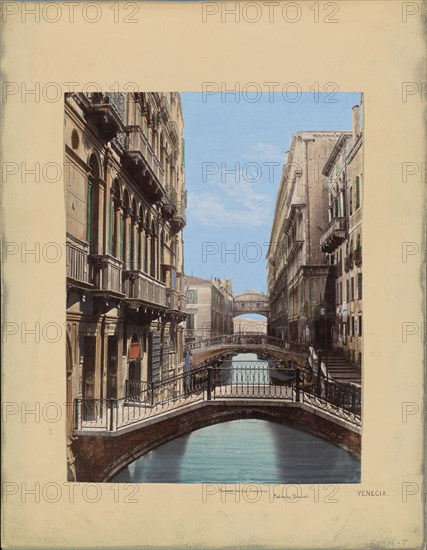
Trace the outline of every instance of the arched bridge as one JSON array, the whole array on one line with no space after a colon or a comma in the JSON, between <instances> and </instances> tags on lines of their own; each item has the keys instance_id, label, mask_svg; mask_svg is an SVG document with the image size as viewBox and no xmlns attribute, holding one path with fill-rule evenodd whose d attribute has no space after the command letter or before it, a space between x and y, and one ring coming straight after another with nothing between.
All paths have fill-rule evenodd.
<instances>
[{"instance_id":1,"label":"arched bridge","mask_svg":"<svg viewBox=\"0 0 427 550\"><path fill-rule=\"evenodd\" d=\"M340 384L327 378L318 378L307 369L287 369L283 365L262 361L227 361L216 367L202 367L165 380L156 384L147 384L129 392L123 399L76 399L74 405L74 429L71 450L74 457L75 481L109 481L121 470L137 459L156 447L195 430L215 424L240 419L259 419L292 425L300 429L324 438L350 452L353 456L360 457L361 429L361 389L347 384Z\"/></svg>"},{"instance_id":2,"label":"arched bridge","mask_svg":"<svg viewBox=\"0 0 427 550\"><path fill-rule=\"evenodd\" d=\"M233 353L252 353L266 355L274 359L293 361L301 366L305 366L308 355L308 347L302 344L287 342L281 339L262 334L252 333L254 334L226 334L187 344L185 349L190 352L191 358L191 365L194 368L220 357Z\"/></svg>"},{"instance_id":3,"label":"arched bridge","mask_svg":"<svg viewBox=\"0 0 427 550\"><path fill-rule=\"evenodd\" d=\"M270 307L267 295L254 290L249 290L234 296L233 303L233 317L244 314L260 314L269 317L270 313Z\"/></svg>"}]
</instances>

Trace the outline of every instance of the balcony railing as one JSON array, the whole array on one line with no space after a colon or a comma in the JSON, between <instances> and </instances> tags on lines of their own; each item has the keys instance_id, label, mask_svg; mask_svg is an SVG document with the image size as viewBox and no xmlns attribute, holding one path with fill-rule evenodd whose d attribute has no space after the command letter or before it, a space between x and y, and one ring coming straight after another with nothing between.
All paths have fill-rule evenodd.
<instances>
[{"instance_id":1,"label":"balcony railing","mask_svg":"<svg viewBox=\"0 0 427 550\"><path fill-rule=\"evenodd\" d=\"M179 296L178 292L172 289L166 289L166 302L168 309L175 310L179 310Z\"/></svg>"},{"instance_id":2,"label":"balcony railing","mask_svg":"<svg viewBox=\"0 0 427 550\"><path fill-rule=\"evenodd\" d=\"M90 267L90 280L97 289L108 292L122 294L122 268L123 262L109 255L89 255L88 259Z\"/></svg>"},{"instance_id":3,"label":"balcony railing","mask_svg":"<svg viewBox=\"0 0 427 550\"><path fill-rule=\"evenodd\" d=\"M175 230L179 230L183 229L186 224L186 215L185 206L183 202L178 202L176 210L177 211L173 214L171 222Z\"/></svg>"},{"instance_id":4,"label":"balcony railing","mask_svg":"<svg viewBox=\"0 0 427 550\"><path fill-rule=\"evenodd\" d=\"M161 99L161 112L164 122L168 121L170 117L170 105L168 99L166 95L162 94Z\"/></svg>"},{"instance_id":5,"label":"balcony railing","mask_svg":"<svg viewBox=\"0 0 427 550\"><path fill-rule=\"evenodd\" d=\"M106 141L110 141L125 131L126 117L126 94L122 93L103 93L98 92L89 94L89 99L91 103L91 111L89 117L99 129L101 135Z\"/></svg>"},{"instance_id":6,"label":"balcony railing","mask_svg":"<svg viewBox=\"0 0 427 550\"><path fill-rule=\"evenodd\" d=\"M345 217L334 217L330 222L320 238L320 245L323 252L330 253L334 251L346 238L346 232L347 226Z\"/></svg>"},{"instance_id":7,"label":"balcony railing","mask_svg":"<svg viewBox=\"0 0 427 550\"><path fill-rule=\"evenodd\" d=\"M75 238L70 235L67 235L66 250L66 269L67 277L74 280L85 284L89 284L89 271L87 261L89 246L88 244Z\"/></svg>"},{"instance_id":8,"label":"balcony railing","mask_svg":"<svg viewBox=\"0 0 427 550\"><path fill-rule=\"evenodd\" d=\"M172 120L171 119L168 123L168 128L172 138L175 142L177 145L179 142L179 137L178 128L176 122Z\"/></svg>"},{"instance_id":9,"label":"balcony railing","mask_svg":"<svg viewBox=\"0 0 427 550\"><path fill-rule=\"evenodd\" d=\"M140 126L135 125L127 127L128 141L127 146L128 166L132 171L137 180L144 184L144 189L149 195L151 190L158 200L165 195L164 182L164 170L157 156L149 143ZM149 177L147 182L147 173Z\"/></svg>"},{"instance_id":10,"label":"balcony railing","mask_svg":"<svg viewBox=\"0 0 427 550\"><path fill-rule=\"evenodd\" d=\"M177 193L175 189L171 187L170 187L166 190L166 194L164 198L163 205L163 209L166 213L171 215L177 212Z\"/></svg>"},{"instance_id":11,"label":"balcony railing","mask_svg":"<svg viewBox=\"0 0 427 550\"><path fill-rule=\"evenodd\" d=\"M123 284L124 292L129 299L140 300L150 304L166 307L166 289L163 283L144 273L138 270L127 270L123 272Z\"/></svg>"}]
</instances>

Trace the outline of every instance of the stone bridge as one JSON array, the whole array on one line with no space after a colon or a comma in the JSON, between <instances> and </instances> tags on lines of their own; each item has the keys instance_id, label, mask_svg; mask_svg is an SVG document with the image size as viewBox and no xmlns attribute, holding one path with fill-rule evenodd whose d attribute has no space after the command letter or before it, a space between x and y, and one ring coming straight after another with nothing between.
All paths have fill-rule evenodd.
<instances>
[{"instance_id":1,"label":"stone bridge","mask_svg":"<svg viewBox=\"0 0 427 550\"><path fill-rule=\"evenodd\" d=\"M290 383L280 383L281 374L269 367L261 367L243 361L237 372L228 366L200 368L190 372L167 380L156 385L151 384L137 394L120 399L100 400L76 399L74 405L74 432L70 450L74 457L75 476L70 481L108 482L121 470L151 450L173 439L205 427L224 422L243 419L257 419L286 424L323 438L347 451L355 457L360 458L361 432L361 389L320 378L316 381L308 370L292 369L293 377Z\"/></svg>"},{"instance_id":2,"label":"stone bridge","mask_svg":"<svg viewBox=\"0 0 427 550\"><path fill-rule=\"evenodd\" d=\"M267 295L254 290L249 290L234 296L233 303L233 317L244 314L258 314L266 316L268 318L270 314L270 307Z\"/></svg>"},{"instance_id":3,"label":"stone bridge","mask_svg":"<svg viewBox=\"0 0 427 550\"><path fill-rule=\"evenodd\" d=\"M301 367L305 367L308 358L309 350L305 345L287 342L282 339L260 334L228 334L190 343L186 345L186 350L190 351L191 364L192 368L196 368L201 365L232 353L252 353L265 355L277 360L286 361L290 361Z\"/></svg>"}]
</instances>

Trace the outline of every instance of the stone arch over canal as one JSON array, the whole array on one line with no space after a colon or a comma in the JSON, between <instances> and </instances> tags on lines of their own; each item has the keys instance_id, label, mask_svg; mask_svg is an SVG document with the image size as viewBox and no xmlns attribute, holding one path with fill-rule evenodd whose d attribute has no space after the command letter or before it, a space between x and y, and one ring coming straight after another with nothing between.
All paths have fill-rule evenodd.
<instances>
[{"instance_id":1,"label":"stone arch over canal","mask_svg":"<svg viewBox=\"0 0 427 550\"><path fill-rule=\"evenodd\" d=\"M360 429L341 419L333 418L325 412L311 410L309 404L257 401L249 403L243 400L215 401L196 403L167 413L161 418L152 419L137 427L112 434L98 434L79 436L73 441L73 452L76 459L76 481L108 482L118 473L130 464L150 451L174 439L188 434L199 429L217 424L236 420L251 419L264 420L288 425L324 439L348 452L355 458L360 458L360 450L361 440Z\"/></svg>"}]
</instances>

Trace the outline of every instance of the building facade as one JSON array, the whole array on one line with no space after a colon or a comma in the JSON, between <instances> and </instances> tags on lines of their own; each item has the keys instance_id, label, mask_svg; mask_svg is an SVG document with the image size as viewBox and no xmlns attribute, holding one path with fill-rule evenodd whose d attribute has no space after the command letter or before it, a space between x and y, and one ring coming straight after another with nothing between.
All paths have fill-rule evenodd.
<instances>
[{"instance_id":1,"label":"building facade","mask_svg":"<svg viewBox=\"0 0 427 550\"><path fill-rule=\"evenodd\" d=\"M185 316L183 235L186 200L184 165L183 117L180 94L176 93L72 93L65 97L65 165L67 277L67 402L72 403L75 398L94 399L121 398L127 394L137 392L148 382L155 382L179 372L183 364L184 346L183 323Z\"/></svg>"},{"instance_id":2,"label":"building facade","mask_svg":"<svg viewBox=\"0 0 427 550\"><path fill-rule=\"evenodd\" d=\"M299 132L293 134L290 149L285 158L285 163L278 192L269 249L267 254L268 286L271 314L268 324L269 335L296 342L323 347L330 345L331 333L330 312L335 300L334 295L334 283L329 267L326 254L320 247L320 236L328 221L328 198L322 174L322 170L330 154L342 132L329 131Z\"/></svg>"},{"instance_id":3,"label":"building facade","mask_svg":"<svg viewBox=\"0 0 427 550\"><path fill-rule=\"evenodd\" d=\"M187 309L186 332L185 339L187 343L224 334L229 334L233 333L233 305L232 284L232 280L212 279L206 279L190 276L186 276L187 300Z\"/></svg>"},{"instance_id":4,"label":"building facade","mask_svg":"<svg viewBox=\"0 0 427 550\"><path fill-rule=\"evenodd\" d=\"M362 194L363 172L361 106L356 105L353 109L353 125L352 132L343 134L334 148L323 170L328 191L328 212L329 222L320 240L322 250L327 253L328 261L334 273L335 283L335 299L331 348L356 366L361 368L362 360L362 324L363 310L362 258Z\"/></svg>"}]
</instances>

